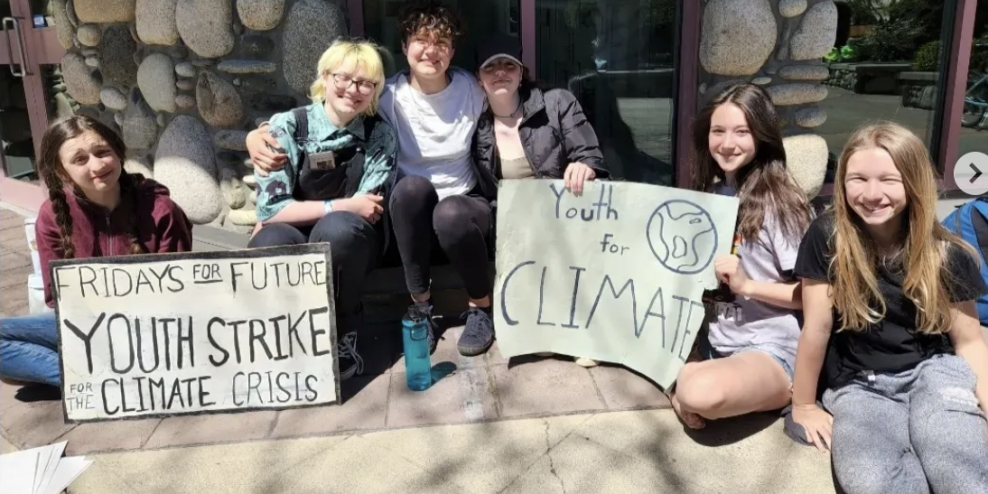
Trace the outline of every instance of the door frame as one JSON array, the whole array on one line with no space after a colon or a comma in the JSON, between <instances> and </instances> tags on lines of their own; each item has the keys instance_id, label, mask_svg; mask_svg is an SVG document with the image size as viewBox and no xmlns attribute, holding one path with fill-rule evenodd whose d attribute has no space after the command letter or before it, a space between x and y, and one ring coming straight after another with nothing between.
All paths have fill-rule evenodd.
<instances>
[{"instance_id":1,"label":"door frame","mask_svg":"<svg viewBox=\"0 0 988 494\"><path fill-rule=\"evenodd\" d=\"M24 89L36 156L40 156L40 141L48 124L48 105L45 94L41 66L60 63L66 51L58 41L56 28L52 26L35 29L29 0L9 0L11 15L19 25L20 42L23 52L17 49L17 32L12 29L5 29L0 32L0 70L10 70L12 62L7 54L10 47L18 64L23 72ZM0 152L0 196L3 202L25 209L36 211L44 201L46 194L44 187L8 177L6 173L3 155Z\"/></svg>"}]
</instances>

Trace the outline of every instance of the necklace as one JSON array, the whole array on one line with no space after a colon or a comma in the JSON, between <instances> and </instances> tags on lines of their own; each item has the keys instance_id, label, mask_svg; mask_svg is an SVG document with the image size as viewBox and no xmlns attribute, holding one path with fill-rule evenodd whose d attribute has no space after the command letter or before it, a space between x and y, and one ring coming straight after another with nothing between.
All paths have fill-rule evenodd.
<instances>
[{"instance_id":1,"label":"necklace","mask_svg":"<svg viewBox=\"0 0 988 494\"><path fill-rule=\"evenodd\" d=\"M493 115L497 118L505 119L509 118L513 118L521 108L522 104L521 100L519 99L518 105L516 107L514 111L510 114L505 116L499 115L493 112L493 109L491 110Z\"/></svg>"}]
</instances>

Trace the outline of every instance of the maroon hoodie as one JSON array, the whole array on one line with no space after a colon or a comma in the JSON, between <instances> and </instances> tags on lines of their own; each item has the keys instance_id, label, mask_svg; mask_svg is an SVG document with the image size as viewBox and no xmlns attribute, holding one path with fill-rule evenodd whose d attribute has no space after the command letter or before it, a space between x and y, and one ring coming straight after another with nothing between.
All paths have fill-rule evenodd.
<instances>
[{"instance_id":1,"label":"maroon hoodie","mask_svg":"<svg viewBox=\"0 0 988 494\"><path fill-rule=\"evenodd\" d=\"M170 199L168 189L163 185L137 174L130 174L136 185L136 200L132 201L125 199L112 211L78 197L70 187L65 190L72 220L72 243L75 249L74 258L108 257L131 254L130 232L125 229L133 206L137 208L138 238L147 253L187 252L192 249L192 225L181 208ZM56 222L51 200L47 200L41 207L36 224L36 239L40 257L46 304L54 308L53 294L51 289L49 267L50 261L64 258L59 227Z\"/></svg>"}]
</instances>

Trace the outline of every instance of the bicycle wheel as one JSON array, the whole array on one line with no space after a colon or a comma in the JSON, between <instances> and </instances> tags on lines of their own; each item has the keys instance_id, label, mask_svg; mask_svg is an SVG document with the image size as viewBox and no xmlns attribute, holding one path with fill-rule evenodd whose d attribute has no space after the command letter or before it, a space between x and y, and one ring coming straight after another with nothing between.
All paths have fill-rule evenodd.
<instances>
[{"instance_id":1,"label":"bicycle wheel","mask_svg":"<svg viewBox=\"0 0 988 494\"><path fill-rule=\"evenodd\" d=\"M980 123L986 111L986 109L981 105L975 104L965 101L961 118L961 123L963 127L974 128Z\"/></svg>"}]
</instances>

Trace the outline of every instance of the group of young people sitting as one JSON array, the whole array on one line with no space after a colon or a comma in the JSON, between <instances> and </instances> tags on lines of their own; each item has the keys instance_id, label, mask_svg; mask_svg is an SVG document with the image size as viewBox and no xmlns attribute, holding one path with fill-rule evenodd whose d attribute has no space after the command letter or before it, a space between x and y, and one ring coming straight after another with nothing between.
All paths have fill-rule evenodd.
<instances>
[{"instance_id":1,"label":"group of young people sitting","mask_svg":"<svg viewBox=\"0 0 988 494\"><path fill-rule=\"evenodd\" d=\"M846 492L988 492L988 349L972 302L988 290L979 274L977 252L936 221L937 186L932 162L920 138L891 122L866 126L853 133L838 162L831 209L816 218L806 197L789 175L778 117L768 94L758 86L740 82L723 90L702 108L692 129L694 190L738 196L737 253L715 260L715 271L730 295L709 297L708 324L669 396L686 427L700 428L706 421L792 406L792 418L805 441L832 452L836 476ZM411 5L401 15L402 46L410 68L387 79L378 47L366 41L338 40L320 57L309 106L278 114L247 136L247 148L256 166L258 224L248 245L253 248L319 242L331 242L342 379L363 372L356 338L363 324L362 285L366 274L394 256L403 268L414 310L431 314L430 266L449 262L462 279L470 301L457 349L467 357L483 354L494 342L490 271L498 181L505 179L564 179L567 189L579 194L587 181L609 177L597 138L575 96L563 89L543 90L530 80L517 39L495 34L479 44L476 75L449 66L462 25L448 6L429 2ZM51 196L38 213L37 232L47 304L54 306L47 265L51 260L190 250L191 224L160 183L123 170L124 143L113 131L92 118L77 116L52 124L43 137L39 168ZM0 376L7 380L60 385L56 319L49 313L0 320Z\"/></svg>"}]
</instances>

